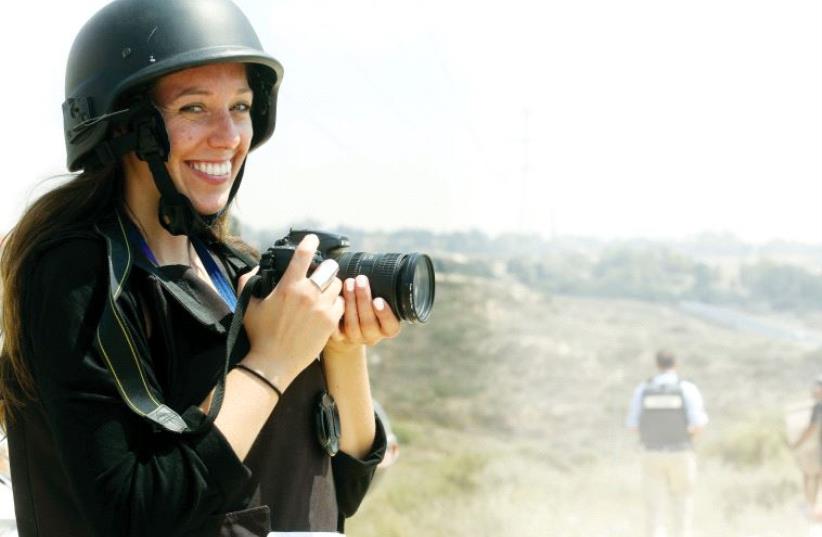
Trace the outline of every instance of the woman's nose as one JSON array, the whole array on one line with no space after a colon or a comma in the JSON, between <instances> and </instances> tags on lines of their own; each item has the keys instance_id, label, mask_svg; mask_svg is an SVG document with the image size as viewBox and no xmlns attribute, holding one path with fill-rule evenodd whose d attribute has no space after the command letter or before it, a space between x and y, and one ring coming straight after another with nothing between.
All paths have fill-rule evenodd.
<instances>
[{"instance_id":1,"label":"woman's nose","mask_svg":"<svg viewBox=\"0 0 822 537\"><path fill-rule=\"evenodd\" d=\"M216 114L213 119L213 123L209 139L210 146L221 149L225 148L234 149L241 143L241 130L240 126L229 110L225 110Z\"/></svg>"}]
</instances>

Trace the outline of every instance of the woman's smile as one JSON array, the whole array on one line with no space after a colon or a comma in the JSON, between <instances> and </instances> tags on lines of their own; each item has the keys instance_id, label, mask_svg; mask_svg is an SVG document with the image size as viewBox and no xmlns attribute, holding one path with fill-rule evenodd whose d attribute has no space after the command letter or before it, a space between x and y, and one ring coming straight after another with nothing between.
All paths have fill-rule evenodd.
<instances>
[{"instance_id":1,"label":"woman's smile","mask_svg":"<svg viewBox=\"0 0 822 537\"><path fill-rule=\"evenodd\" d=\"M220 185L232 179L232 164L231 160L223 160L221 161L187 161L186 163L191 171L198 177L209 184Z\"/></svg>"}]
</instances>

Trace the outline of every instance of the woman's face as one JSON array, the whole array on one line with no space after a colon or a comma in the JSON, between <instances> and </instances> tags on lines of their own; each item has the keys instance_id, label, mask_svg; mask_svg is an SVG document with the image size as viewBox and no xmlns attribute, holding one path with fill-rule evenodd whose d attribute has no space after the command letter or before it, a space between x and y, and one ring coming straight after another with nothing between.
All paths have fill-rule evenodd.
<instances>
[{"instance_id":1,"label":"woman's face","mask_svg":"<svg viewBox=\"0 0 822 537\"><path fill-rule=\"evenodd\" d=\"M248 153L253 133L250 111L252 105L253 93L248 84L245 65L237 63L224 63L192 68L165 76L157 82L153 94L154 100L164 119L170 142L170 152L167 164L170 176L177 190L188 198L200 214L215 214L226 206L231 187Z\"/></svg>"}]
</instances>

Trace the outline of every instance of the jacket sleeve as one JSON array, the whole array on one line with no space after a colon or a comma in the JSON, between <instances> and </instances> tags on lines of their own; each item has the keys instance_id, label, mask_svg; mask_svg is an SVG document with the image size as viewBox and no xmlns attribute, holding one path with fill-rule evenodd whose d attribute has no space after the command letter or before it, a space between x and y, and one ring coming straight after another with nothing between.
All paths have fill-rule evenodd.
<instances>
[{"instance_id":1,"label":"jacket sleeve","mask_svg":"<svg viewBox=\"0 0 822 537\"><path fill-rule=\"evenodd\" d=\"M92 239L73 239L52 249L42 256L30 276L24 301L24 333L28 343L27 360L58 451L81 508L92 527L92 534L103 536L124 536L158 534L175 535L187 533L203 526L210 517L245 506L251 479L249 471L238 459L222 435L213 427L199 435L180 435L158 430L151 423L132 412L121 399L111 375L94 349L93 339L107 292L107 256L102 245ZM192 406L183 416L192 425L204 418L198 408ZM150 373L151 364L143 362L142 367Z\"/></svg>"},{"instance_id":2,"label":"jacket sleeve","mask_svg":"<svg viewBox=\"0 0 822 537\"><path fill-rule=\"evenodd\" d=\"M337 499L341 516L347 518L353 516L359 507L368 489L378 464L383 460L387 446L387 440L384 426L379 418L375 413L376 425L376 432L374 442L369 453L360 460L340 451L332 459L332 463Z\"/></svg>"}]
</instances>

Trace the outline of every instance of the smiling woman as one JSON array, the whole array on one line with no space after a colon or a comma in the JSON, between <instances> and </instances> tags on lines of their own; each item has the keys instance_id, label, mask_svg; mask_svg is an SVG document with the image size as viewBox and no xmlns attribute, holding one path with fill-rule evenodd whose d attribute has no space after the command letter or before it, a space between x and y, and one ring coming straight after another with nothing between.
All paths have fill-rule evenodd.
<instances>
[{"instance_id":1,"label":"smiling woman","mask_svg":"<svg viewBox=\"0 0 822 537\"><path fill-rule=\"evenodd\" d=\"M253 133L251 114L253 91L248 84L245 64L232 63L207 65L172 74L160 79L154 89L154 101L162 113L171 146L168 166L176 188L191 201L195 209L202 214L218 213L227 204L230 187L240 170L248 153ZM129 161L145 175L149 170L132 154Z\"/></svg>"},{"instance_id":2,"label":"smiling woman","mask_svg":"<svg viewBox=\"0 0 822 537\"><path fill-rule=\"evenodd\" d=\"M167 75L158 80L151 90L152 101L161 114L170 147L166 165L171 182L176 191L188 200L198 215L219 215L228 204L232 196L232 187L243 169L253 136L252 115L253 91L249 86L246 65L241 63L217 63L192 68ZM161 239L163 235L157 233L163 224L155 217L161 193L154 186L154 178L147 162L132 152L123 156L123 166L126 209L142 231L157 259L162 262L183 262L183 259L164 259L167 249L150 239Z\"/></svg>"},{"instance_id":3,"label":"smiling woman","mask_svg":"<svg viewBox=\"0 0 822 537\"><path fill-rule=\"evenodd\" d=\"M241 240L227 236L228 211L241 183L248 153L272 136L282 66L263 50L246 17L228 0L116 0L97 13L79 32L69 57L63 109L68 168L80 174L36 201L10 233L0 256L3 336L0 358L0 400L10 448L18 528L21 536L268 536L286 532L338 533L359 505L386 447L385 433L372 407L365 347L400 332L392 310L374 301L365 278L318 286L306 276L319 244L316 235L305 236L275 289L263 299L252 298L250 279L257 263ZM338 420L339 452L330 453L314 428L318 416Z\"/></svg>"}]
</instances>

